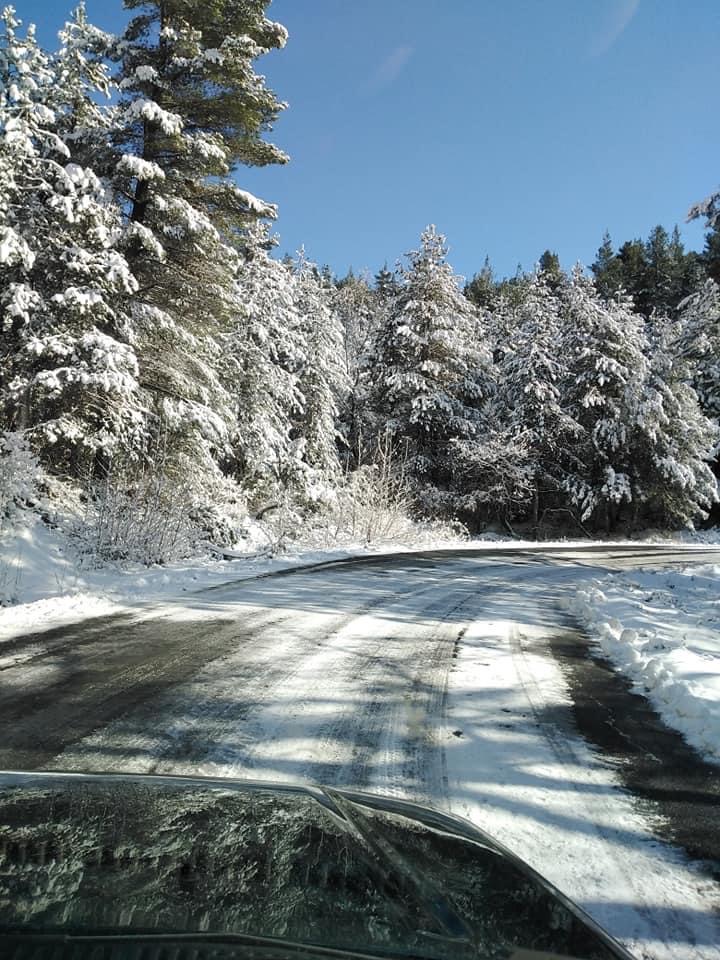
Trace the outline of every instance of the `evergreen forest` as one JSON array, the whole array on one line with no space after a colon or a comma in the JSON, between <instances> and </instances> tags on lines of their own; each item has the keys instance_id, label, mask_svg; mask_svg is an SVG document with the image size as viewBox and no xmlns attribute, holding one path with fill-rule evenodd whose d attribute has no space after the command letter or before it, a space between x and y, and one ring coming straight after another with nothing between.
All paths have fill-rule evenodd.
<instances>
[{"instance_id":1,"label":"evergreen forest","mask_svg":"<svg viewBox=\"0 0 720 960\"><path fill-rule=\"evenodd\" d=\"M274 516L278 540L286 542L317 526L347 529L370 541L392 515L477 532L492 528L605 532L691 527L707 521L716 505L720 426L720 193L689 211L708 225L704 251L685 251L678 232L656 227L646 239L602 239L594 263L564 271L553 251L540 252L535 270L500 279L478 251L478 271L467 283L453 272L444 236L431 224L398 262L371 275L335 276L303 251L281 259L273 230L278 208L242 189L243 168L289 162L270 137L285 108L258 70L263 55L286 44L286 30L268 18L266 0L124 0L131 17L123 36L112 36L90 24L82 4L68 19L55 50L46 50L10 6L1 13L0 36L0 511L41 496L76 497L100 555L156 561L236 541L249 523Z\"/></svg>"}]
</instances>

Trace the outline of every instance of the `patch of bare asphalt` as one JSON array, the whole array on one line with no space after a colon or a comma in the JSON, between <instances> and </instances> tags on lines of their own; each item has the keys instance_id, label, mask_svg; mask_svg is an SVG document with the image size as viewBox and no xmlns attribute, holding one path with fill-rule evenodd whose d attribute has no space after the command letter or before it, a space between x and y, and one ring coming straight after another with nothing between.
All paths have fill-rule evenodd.
<instances>
[{"instance_id":1,"label":"patch of bare asphalt","mask_svg":"<svg viewBox=\"0 0 720 960\"><path fill-rule=\"evenodd\" d=\"M575 729L600 751L606 762L611 764L624 786L633 796L658 835L682 848L714 878L720 881L720 767L707 761L676 731L667 726L646 697L632 687L631 682L619 673L582 632L570 626L549 636L550 647L565 676L573 703L572 710L559 710L553 719L557 726Z\"/></svg>"}]
</instances>

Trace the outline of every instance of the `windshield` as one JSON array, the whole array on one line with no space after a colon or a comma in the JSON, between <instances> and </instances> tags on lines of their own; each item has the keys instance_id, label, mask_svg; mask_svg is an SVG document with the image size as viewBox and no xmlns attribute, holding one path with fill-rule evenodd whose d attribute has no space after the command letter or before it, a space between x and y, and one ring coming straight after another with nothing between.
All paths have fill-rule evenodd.
<instances>
[{"instance_id":1,"label":"windshield","mask_svg":"<svg viewBox=\"0 0 720 960\"><path fill-rule=\"evenodd\" d=\"M382 803L363 803L339 793L313 795L300 790L232 787L213 782L107 778L29 778L2 789L0 799L0 930L28 935L203 937L218 940L258 938L379 954L410 955L431 958L509 957L518 946L584 957L608 958L614 955L550 890L482 839L468 840L438 821L438 826L411 818Z\"/></svg>"}]
</instances>

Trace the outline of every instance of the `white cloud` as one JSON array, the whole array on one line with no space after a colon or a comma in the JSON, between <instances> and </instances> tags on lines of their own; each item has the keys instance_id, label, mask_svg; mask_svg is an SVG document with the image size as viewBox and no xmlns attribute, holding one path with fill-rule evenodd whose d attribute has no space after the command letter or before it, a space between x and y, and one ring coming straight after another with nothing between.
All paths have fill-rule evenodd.
<instances>
[{"instance_id":1,"label":"white cloud","mask_svg":"<svg viewBox=\"0 0 720 960\"><path fill-rule=\"evenodd\" d=\"M388 86L398 77L409 61L414 51L412 47L407 45L400 45L394 49L380 64L372 74L369 80L369 88L375 92Z\"/></svg>"},{"instance_id":2,"label":"white cloud","mask_svg":"<svg viewBox=\"0 0 720 960\"><path fill-rule=\"evenodd\" d=\"M591 45L590 51L593 56L600 56L609 50L626 29L635 16L640 5L640 0L613 0L606 22L603 28L594 39Z\"/></svg>"}]
</instances>

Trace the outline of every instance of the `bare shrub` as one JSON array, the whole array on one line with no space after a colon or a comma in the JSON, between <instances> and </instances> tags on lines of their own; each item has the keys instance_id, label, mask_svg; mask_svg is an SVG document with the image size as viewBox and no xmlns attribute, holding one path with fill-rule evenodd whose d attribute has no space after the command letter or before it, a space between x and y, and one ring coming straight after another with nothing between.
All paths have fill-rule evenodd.
<instances>
[{"instance_id":1,"label":"bare shrub","mask_svg":"<svg viewBox=\"0 0 720 960\"><path fill-rule=\"evenodd\" d=\"M102 479L89 484L86 513L76 533L86 549L99 560L128 560L148 565L165 562L192 553L198 533L189 518L192 502L187 487L166 473L149 469L133 477L121 468L111 467Z\"/></svg>"},{"instance_id":2,"label":"bare shrub","mask_svg":"<svg viewBox=\"0 0 720 960\"><path fill-rule=\"evenodd\" d=\"M358 543L377 545L393 542L416 544L463 538L468 535L461 523L418 520L416 496L407 474L405 457L388 435L378 441L363 465L348 473L326 506L314 520L314 540L324 546Z\"/></svg>"},{"instance_id":3,"label":"bare shrub","mask_svg":"<svg viewBox=\"0 0 720 960\"><path fill-rule=\"evenodd\" d=\"M211 548L230 545L236 539L238 528L247 515L236 484L218 473L214 476L207 471L200 472L182 458L175 462L166 457L163 446L159 445L148 462L140 463L118 457L87 482L84 516L74 531L84 551L100 561L115 560L130 561L148 565L184 558Z\"/></svg>"}]
</instances>

